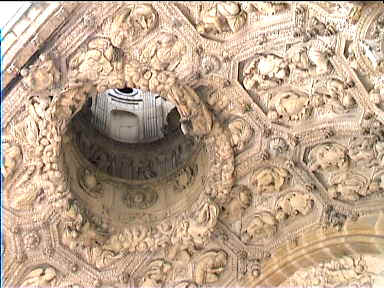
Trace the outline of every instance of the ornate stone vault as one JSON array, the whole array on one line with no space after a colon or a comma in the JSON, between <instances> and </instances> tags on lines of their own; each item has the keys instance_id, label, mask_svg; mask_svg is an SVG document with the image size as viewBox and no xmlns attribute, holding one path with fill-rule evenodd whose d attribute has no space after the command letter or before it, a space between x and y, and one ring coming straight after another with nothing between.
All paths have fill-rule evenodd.
<instances>
[{"instance_id":1,"label":"ornate stone vault","mask_svg":"<svg viewBox=\"0 0 384 288\"><path fill-rule=\"evenodd\" d=\"M324 286L353 285L378 288L383 282L384 244L384 6L381 2L256 2L76 2L33 4L32 8L48 15L29 37L32 42L17 49L28 36L22 34L5 56L13 60L6 63L3 108L2 144L3 216L3 286L8 287L190 287ZM87 103L88 99L101 101L106 89L123 89L129 87L149 91L176 105L177 113L175 128L159 141L139 146L114 142L92 128Z\"/></svg>"}]
</instances>

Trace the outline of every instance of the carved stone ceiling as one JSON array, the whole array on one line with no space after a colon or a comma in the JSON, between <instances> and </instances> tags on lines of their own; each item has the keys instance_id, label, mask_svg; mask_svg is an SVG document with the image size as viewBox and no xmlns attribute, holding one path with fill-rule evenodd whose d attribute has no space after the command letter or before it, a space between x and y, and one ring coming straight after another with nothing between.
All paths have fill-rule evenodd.
<instances>
[{"instance_id":1,"label":"carved stone ceiling","mask_svg":"<svg viewBox=\"0 0 384 288\"><path fill-rule=\"evenodd\" d=\"M307 287L349 285L376 287L384 280L375 263L383 263L384 239L384 5L380 2L347 1L343 2L253 2L90 2L77 4L76 9L64 10L65 22L59 25L52 16L45 25L56 25L54 36L44 41L8 84L3 102L2 144L4 151L2 162L3 198L3 283L7 287L244 287L290 285ZM158 142L139 145L114 142L92 128L87 101L101 101L106 89L122 89L128 87L149 91L174 104L178 113L174 129Z\"/></svg>"}]
</instances>

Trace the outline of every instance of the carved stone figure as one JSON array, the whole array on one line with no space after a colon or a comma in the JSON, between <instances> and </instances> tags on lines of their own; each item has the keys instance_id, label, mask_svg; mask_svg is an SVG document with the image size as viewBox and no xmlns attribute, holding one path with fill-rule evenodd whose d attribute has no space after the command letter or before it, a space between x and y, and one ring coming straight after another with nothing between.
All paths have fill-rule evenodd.
<instances>
[{"instance_id":1,"label":"carved stone figure","mask_svg":"<svg viewBox=\"0 0 384 288\"><path fill-rule=\"evenodd\" d=\"M183 133L193 136L202 136L208 134L212 128L213 119L211 114L208 110L205 105L193 89L185 86L173 86L167 95L167 97L171 102L175 104L181 117L181 126Z\"/></svg>"},{"instance_id":2,"label":"carved stone figure","mask_svg":"<svg viewBox=\"0 0 384 288\"><path fill-rule=\"evenodd\" d=\"M276 120L276 117L285 119L290 120L300 120L307 119L311 112L311 108L309 104L309 99L307 96L293 92L294 91L288 91L286 92L281 92L275 95L271 100L269 104L269 108L268 117L273 120Z\"/></svg>"},{"instance_id":3,"label":"carved stone figure","mask_svg":"<svg viewBox=\"0 0 384 288\"><path fill-rule=\"evenodd\" d=\"M196 284L203 285L217 282L220 278L221 274L224 272L228 262L228 256L226 252L222 250L217 251L211 251L204 253L202 257L199 260L196 266L195 277Z\"/></svg>"},{"instance_id":4,"label":"carved stone figure","mask_svg":"<svg viewBox=\"0 0 384 288\"><path fill-rule=\"evenodd\" d=\"M364 136L360 137L353 137L349 144L348 155L351 159L351 160L361 164L363 163L369 166L377 165L377 158L378 154L376 150L376 147L380 149L381 146L377 147L378 141L377 137L371 136Z\"/></svg>"},{"instance_id":5,"label":"carved stone figure","mask_svg":"<svg viewBox=\"0 0 384 288\"><path fill-rule=\"evenodd\" d=\"M211 234L213 229L216 225L219 213L219 208L215 205L211 203L204 203L198 211L193 220L189 221L183 221L179 224L174 233L171 240L173 245L170 249L168 254L169 259L174 259L180 251L188 251L198 249L204 247L208 238Z\"/></svg>"},{"instance_id":6,"label":"carved stone figure","mask_svg":"<svg viewBox=\"0 0 384 288\"><path fill-rule=\"evenodd\" d=\"M228 1L226 2L221 2L217 3L214 7L208 10L203 14L201 18L201 22L197 26L197 31L200 33L213 33L213 34L225 32L236 32L240 30L245 24L247 16L245 12L238 3Z\"/></svg>"},{"instance_id":7,"label":"carved stone figure","mask_svg":"<svg viewBox=\"0 0 384 288\"><path fill-rule=\"evenodd\" d=\"M289 172L283 168L272 167L268 168L262 168L255 171L252 175L250 179L250 184L255 186L257 192L261 194L266 193L279 192L284 184L287 184L289 177Z\"/></svg>"},{"instance_id":8,"label":"carved stone figure","mask_svg":"<svg viewBox=\"0 0 384 288\"><path fill-rule=\"evenodd\" d=\"M301 78L306 77L310 75L319 75L327 73L330 69L329 66L328 55L332 54L331 51L323 51L319 48L309 42L309 45L295 45L288 50L286 54L286 60L289 64L289 68L291 73L297 73Z\"/></svg>"},{"instance_id":9,"label":"carved stone figure","mask_svg":"<svg viewBox=\"0 0 384 288\"><path fill-rule=\"evenodd\" d=\"M112 44L116 47L125 48L131 45L131 43L147 34L156 26L158 17L156 12L150 4L138 4L122 8L113 19L110 30L110 35Z\"/></svg>"},{"instance_id":10,"label":"carved stone figure","mask_svg":"<svg viewBox=\"0 0 384 288\"><path fill-rule=\"evenodd\" d=\"M347 173L336 174L331 177L329 181L330 185L333 185L328 188L328 194L331 198L336 199L343 200L356 201L368 195L370 191L367 190L367 186L368 180L363 176L356 173L346 172Z\"/></svg>"},{"instance_id":11,"label":"carved stone figure","mask_svg":"<svg viewBox=\"0 0 384 288\"><path fill-rule=\"evenodd\" d=\"M231 133L232 139L231 143L236 152L240 152L243 151L246 146L250 141L253 135L253 130L251 126L243 119L240 118L233 121L231 121L228 125L228 127Z\"/></svg>"},{"instance_id":12,"label":"carved stone figure","mask_svg":"<svg viewBox=\"0 0 384 288\"><path fill-rule=\"evenodd\" d=\"M2 175L6 178L12 176L15 171L22 160L22 152L19 146L20 145L13 145L10 143L5 142L7 143L3 143L3 152L4 150L3 158L1 162L1 169Z\"/></svg>"},{"instance_id":13,"label":"carved stone figure","mask_svg":"<svg viewBox=\"0 0 384 288\"><path fill-rule=\"evenodd\" d=\"M50 96L50 90L54 88L59 83L60 79L60 73L55 64L53 60L48 54L42 54L39 56L39 60L37 64L32 65L28 68L23 68L20 72L21 76L23 77L22 82L30 91L39 93L40 96Z\"/></svg>"},{"instance_id":14,"label":"carved stone figure","mask_svg":"<svg viewBox=\"0 0 384 288\"><path fill-rule=\"evenodd\" d=\"M251 241L256 238L263 237L271 237L276 233L277 229L278 222L272 214L268 212L261 212L252 216L252 220L244 227L241 233L241 237L242 241L246 242L246 243Z\"/></svg>"},{"instance_id":15,"label":"carved stone figure","mask_svg":"<svg viewBox=\"0 0 384 288\"><path fill-rule=\"evenodd\" d=\"M161 71L165 70L170 71L175 71L183 60L183 57L186 52L186 47L183 42L178 39L174 34L166 33L162 33L156 42L150 42L148 46L144 49L140 56L140 61L144 63L149 63L153 69Z\"/></svg>"},{"instance_id":16,"label":"carved stone figure","mask_svg":"<svg viewBox=\"0 0 384 288\"><path fill-rule=\"evenodd\" d=\"M349 159L346 152L346 148L339 144L335 143L326 143L324 144L320 144L313 148L310 152L308 157L310 169L312 171L322 170L327 171L333 171L339 169L344 169L348 167L349 163Z\"/></svg>"},{"instance_id":17,"label":"carved stone figure","mask_svg":"<svg viewBox=\"0 0 384 288\"><path fill-rule=\"evenodd\" d=\"M279 221L301 214L302 215L306 215L310 213L314 205L314 201L311 196L300 192L290 192L279 199L276 204L276 219Z\"/></svg>"},{"instance_id":18,"label":"carved stone figure","mask_svg":"<svg viewBox=\"0 0 384 288\"><path fill-rule=\"evenodd\" d=\"M225 210L219 215L223 218L229 221L237 220L241 218L245 210L251 205L252 195L252 194L248 187L244 185L239 185L232 188L231 196L232 194L233 196L229 202L225 207Z\"/></svg>"},{"instance_id":19,"label":"carved stone figure","mask_svg":"<svg viewBox=\"0 0 384 288\"><path fill-rule=\"evenodd\" d=\"M87 51L80 51L69 61L69 68L71 72L70 77L72 86L76 86L80 82L92 81L96 85L99 92L102 92L110 87L119 88L124 88L125 84L122 75L122 69L123 67L122 58L119 52L111 43L108 39L102 38L94 38L87 44Z\"/></svg>"},{"instance_id":20,"label":"carved stone figure","mask_svg":"<svg viewBox=\"0 0 384 288\"><path fill-rule=\"evenodd\" d=\"M21 287L55 287L56 280L57 274L55 269L51 267L48 267L44 268L37 268L33 270L26 276L24 281L21 285Z\"/></svg>"},{"instance_id":21,"label":"carved stone figure","mask_svg":"<svg viewBox=\"0 0 384 288\"><path fill-rule=\"evenodd\" d=\"M273 54L268 54L266 55L259 55L253 59L245 66L244 71L244 77L243 84L246 89L250 90L254 88L265 89L273 88L277 87L282 84L285 79L289 77L289 71L287 63L284 59L280 57Z\"/></svg>"},{"instance_id":22,"label":"carved stone figure","mask_svg":"<svg viewBox=\"0 0 384 288\"><path fill-rule=\"evenodd\" d=\"M97 180L96 175L87 169L83 170L83 168L80 173L79 185L86 193L95 198L97 198L101 197L102 189L102 184Z\"/></svg>"},{"instance_id":23,"label":"carved stone figure","mask_svg":"<svg viewBox=\"0 0 384 288\"><path fill-rule=\"evenodd\" d=\"M315 17L312 17L309 21L309 28L306 32L306 37L308 40L318 35L321 36L330 36L336 34L335 28L333 26L325 24L320 21Z\"/></svg>"},{"instance_id":24,"label":"carved stone figure","mask_svg":"<svg viewBox=\"0 0 384 288\"><path fill-rule=\"evenodd\" d=\"M172 264L161 259L162 260L156 260L152 262L149 264L144 276L140 287L151 288L158 288L165 287L166 282L168 274L171 270L172 268Z\"/></svg>"}]
</instances>

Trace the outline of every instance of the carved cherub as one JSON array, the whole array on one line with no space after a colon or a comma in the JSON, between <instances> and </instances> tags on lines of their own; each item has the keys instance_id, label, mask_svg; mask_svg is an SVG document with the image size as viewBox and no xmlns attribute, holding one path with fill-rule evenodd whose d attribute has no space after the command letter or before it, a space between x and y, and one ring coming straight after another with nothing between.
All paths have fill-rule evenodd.
<instances>
[{"instance_id":1,"label":"carved cherub","mask_svg":"<svg viewBox=\"0 0 384 288\"><path fill-rule=\"evenodd\" d=\"M275 120L281 117L288 120L298 120L305 119L310 116L311 108L309 102L309 97L296 93L292 91L288 91L286 92L280 92L275 95L271 100L269 104L269 109L268 116L271 120Z\"/></svg>"},{"instance_id":2,"label":"carved cherub","mask_svg":"<svg viewBox=\"0 0 384 288\"><path fill-rule=\"evenodd\" d=\"M231 137L232 146L236 152L240 152L244 150L245 146L248 144L251 139L253 135L253 130L251 126L243 119L240 118L233 121L228 124L228 127L231 133L232 139Z\"/></svg>"},{"instance_id":3,"label":"carved cherub","mask_svg":"<svg viewBox=\"0 0 384 288\"><path fill-rule=\"evenodd\" d=\"M282 168L274 167L264 168L255 171L250 179L250 184L255 185L256 187L256 191L261 194L262 193L266 193L279 192L283 185L286 184L289 178L289 173L286 169Z\"/></svg>"},{"instance_id":4,"label":"carved cherub","mask_svg":"<svg viewBox=\"0 0 384 288\"><path fill-rule=\"evenodd\" d=\"M346 148L339 144L333 143L327 143L323 144L320 144L311 150L308 157L309 161L310 170L313 171L320 170L331 171L339 169L344 169L348 167L349 163L349 159L346 152Z\"/></svg>"},{"instance_id":5,"label":"carved cherub","mask_svg":"<svg viewBox=\"0 0 384 288\"><path fill-rule=\"evenodd\" d=\"M228 261L228 257L227 253L222 250L217 251L210 251L205 253L199 260L196 266L195 279L196 277L196 283L200 285L208 284L213 283L219 280L221 275L224 271L226 267Z\"/></svg>"},{"instance_id":6,"label":"carved cherub","mask_svg":"<svg viewBox=\"0 0 384 288\"><path fill-rule=\"evenodd\" d=\"M197 31L200 33L211 33L215 34L229 31L232 32L236 32L240 30L245 24L247 16L245 12L238 3L228 1L226 2L221 2L217 3L214 7L208 10L203 14L201 18L201 22L197 26Z\"/></svg>"},{"instance_id":7,"label":"carved cherub","mask_svg":"<svg viewBox=\"0 0 384 288\"><path fill-rule=\"evenodd\" d=\"M51 267L46 267L48 268L38 268L33 270L26 276L24 281L21 285L21 287L54 287L57 275L57 274L55 269Z\"/></svg>"}]
</instances>

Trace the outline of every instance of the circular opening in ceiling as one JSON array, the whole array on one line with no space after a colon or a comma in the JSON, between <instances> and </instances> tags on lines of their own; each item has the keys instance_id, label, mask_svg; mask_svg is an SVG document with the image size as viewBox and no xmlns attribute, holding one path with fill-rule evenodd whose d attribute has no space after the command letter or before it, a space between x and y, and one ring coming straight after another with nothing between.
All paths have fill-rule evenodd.
<instances>
[{"instance_id":1,"label":"circular opening in ceiling","mask_svg":"<svg viewBox=\"0 0 384 288\"><path fill-rule=\"evenodd\" d=\"M129 87L126 87L122 89L115 89L118 91L125 94L130 94L134 92L134 89Z\"/></svg>"},{"instance_id":2,"label":"circular opening in ceiling","mask_svg":"<svg viewBox=\"0 0 384 288\"><path fill-rule=\"evenodd\" d=\"M72 138L80 158L85 160L84 165L108 175L130 181L140 181L164 177L185 166L188 161L200 150L199 145L194 138L183 134L180 125L180 116L175 106L162 98L158 95L131 88L131 94L124 93L117 89L109 89L89 99L87 103L71 122Z\"/></svg>"}]
</instances>

